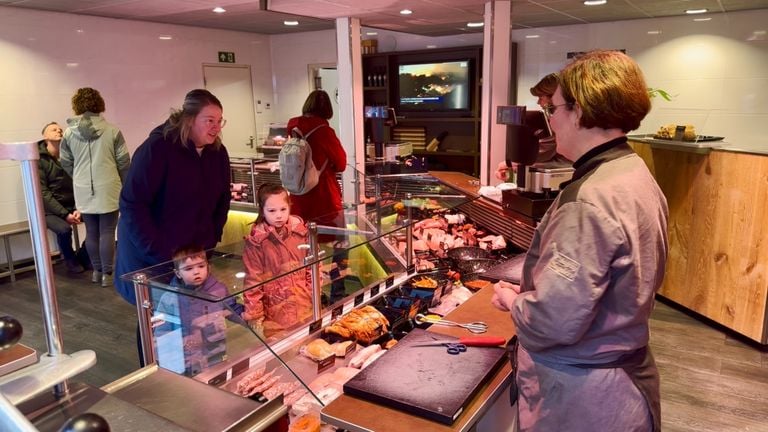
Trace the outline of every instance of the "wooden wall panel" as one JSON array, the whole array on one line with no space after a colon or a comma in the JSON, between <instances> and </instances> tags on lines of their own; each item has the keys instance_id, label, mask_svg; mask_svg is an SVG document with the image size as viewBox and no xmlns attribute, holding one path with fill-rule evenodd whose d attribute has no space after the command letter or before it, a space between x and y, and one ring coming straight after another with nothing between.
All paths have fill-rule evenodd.
<instances>
[{"instance_id":1,"label":"wooden wall panel","mask_svg":"<svg viewBox=\"0 0 768 432\"><path fill-rule=\"evenodd\" d=\"M670 250L665 279L659 294L759 342L766 343L766 309L768 301L768 156L714 150L707 154L652 148L649 144L632 142L633 147L646 162L667 198L670 211L669 232Z\"/></svg>"}]
</instances>

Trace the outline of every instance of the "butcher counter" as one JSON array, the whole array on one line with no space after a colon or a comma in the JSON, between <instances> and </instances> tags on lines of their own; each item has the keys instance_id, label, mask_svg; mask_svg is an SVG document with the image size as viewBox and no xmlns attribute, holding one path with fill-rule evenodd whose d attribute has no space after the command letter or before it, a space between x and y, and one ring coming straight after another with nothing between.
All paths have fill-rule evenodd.
<instances>
[{"instance_id":1,"label":"butcher counter","mask_svg":"<svg viewBox=\"0 0 768 432\"><path fill-rule=\"evenodd\" d=\"M762 344L768 344L768 276L764 263L768 262L768 247L764 240L768 235L768 155L765 151L743 150L733 145L708 149L704 152L690 150L690 145L681 145L672 141L659 145L657 140L646 140L630 137L630 144L644 160L667 198L669 209L669 254L664 282L658 294Z\"/></svg>"},{"instance_id":2,"label":"butcher counter","mask_svg":"<svg viewBox=\"0 0 768 432\"><path fill-rule=\"evenodd\" d=\"M462 431L489 431L498 432L515 430L516 412L509 404L509 389L512 379L511 365L506 359L502 365L471 401L465 410L452 425L448 426L375 403L347 395L343 395L322 409L321 414L323 421L343 429L358 432L372 431L379 432L407 430L425 432ZM462 322L485 321L488 325L487 335L495 335L510 339L515 333L514 325L508 313L500 311L491 305L494 286L490 285L480 291L445 317L451 321ZM463 329L433 326L427 331L457 337L468 336L468 331ZM404 385L403 391L409 391Z\"/></svg>"}]
</instances>

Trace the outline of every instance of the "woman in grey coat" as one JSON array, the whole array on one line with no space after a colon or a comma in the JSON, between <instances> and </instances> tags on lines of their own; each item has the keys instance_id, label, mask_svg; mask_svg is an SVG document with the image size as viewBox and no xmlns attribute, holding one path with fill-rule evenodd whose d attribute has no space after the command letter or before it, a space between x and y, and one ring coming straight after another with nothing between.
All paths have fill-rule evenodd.
<instances>
[{"instance_id":1,"label":"woman in grey coat","mask_svg":"<svg viewBox=\"0 0 768 432\"><path fill-rule=\"evenodd\" d=\"M85 223L87 235L85 244L94 269L91 282L106 286L110 286L114 257L115 233L118 217L118 203L123 180L129 168L130 160L123 135L117 127L107 122L100 114L105 111L105 102L97 90L88 87L78 89L72 99L72 106L75 116L67 120L68 127L64 134L61 144L61 165L73 178L76 207L80 212Z\"/></svg>"},{"instance_id":2,"label":"woman in grey coat","mask_svg":"<svg viewBox=\"0 0 768 432\"><path fill-rule=\"evenodd\" d=\"M632 59L617 51L594 51L579 57L559 73L557 88L545 110L549 112L551 126L557 137L558 150L575 164L573 179L564 186L536 229L531 246L526 254L520 286L497 284L493 304L511 313L519 343L516 348L516 380L520 432L568 431L573 432L613 431L630 432L658 432L660 428L659 374L649 348L649 321L655 294L662 283L668 251L667 233L668 211L666 199L644 162L627 143L627 132L637 129L651 106L642 72Z\"/></svg>"}]
</instances>

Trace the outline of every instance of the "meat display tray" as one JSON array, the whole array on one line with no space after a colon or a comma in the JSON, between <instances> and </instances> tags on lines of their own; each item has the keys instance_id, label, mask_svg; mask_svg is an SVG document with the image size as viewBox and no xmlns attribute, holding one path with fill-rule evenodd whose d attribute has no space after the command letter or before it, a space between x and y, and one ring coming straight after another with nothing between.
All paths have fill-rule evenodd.
<instances>
[{"instance_id":1,"label":"meat display tray","mask_svg":"<svg viewBox=\"0 0 768 432\"><path fill-rule=\"evenodd\" d=\"M455 339L447 336L429 332L417 328L409 333L384 355L358 374L344 385L345 393L449 425L457 419L469 402L506 358L506 350L500 347L468 347L466 352L455 355L448 354L445 346L414 347L423 342Z\"/></svg>"},{"instance_id":2,"label":"meat display tray","mask_svg":"<svg viewBox=\"0 0 768 432\"><path fill-rule=\"evenodd\" d=\"M521 277L523 265L525 258L525 253L516 256L489 269L482 273L478 274L479 278L493 282L496 282L502 280L519 286Z\"/></svg>"}]
</instances>

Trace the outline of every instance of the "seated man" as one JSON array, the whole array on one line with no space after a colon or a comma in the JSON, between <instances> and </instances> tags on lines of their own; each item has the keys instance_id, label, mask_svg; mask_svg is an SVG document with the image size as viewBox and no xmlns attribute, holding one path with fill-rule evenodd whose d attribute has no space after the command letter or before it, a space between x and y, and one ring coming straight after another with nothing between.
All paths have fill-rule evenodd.
<instances>
[{"instance_id":1,"label":"seated man","mask_svg":"<svg viewBox=\"0 0 768 432\"><path fill-rule=\"evenodd\" d=\"M82 273L85 269L78 260L72 246L72 226L81 223L80 212L75 209L75 204L72 179L64 170L59 161L59 147L63 133L62 129L57 123L53 122L46 125L42 131L43 139L38 142L40 157L38 168L41 186L41 192L46 215L47 228L55 232L59 249L64 259L68 272L73 273Z\"/></svg>"}]
</instances>

